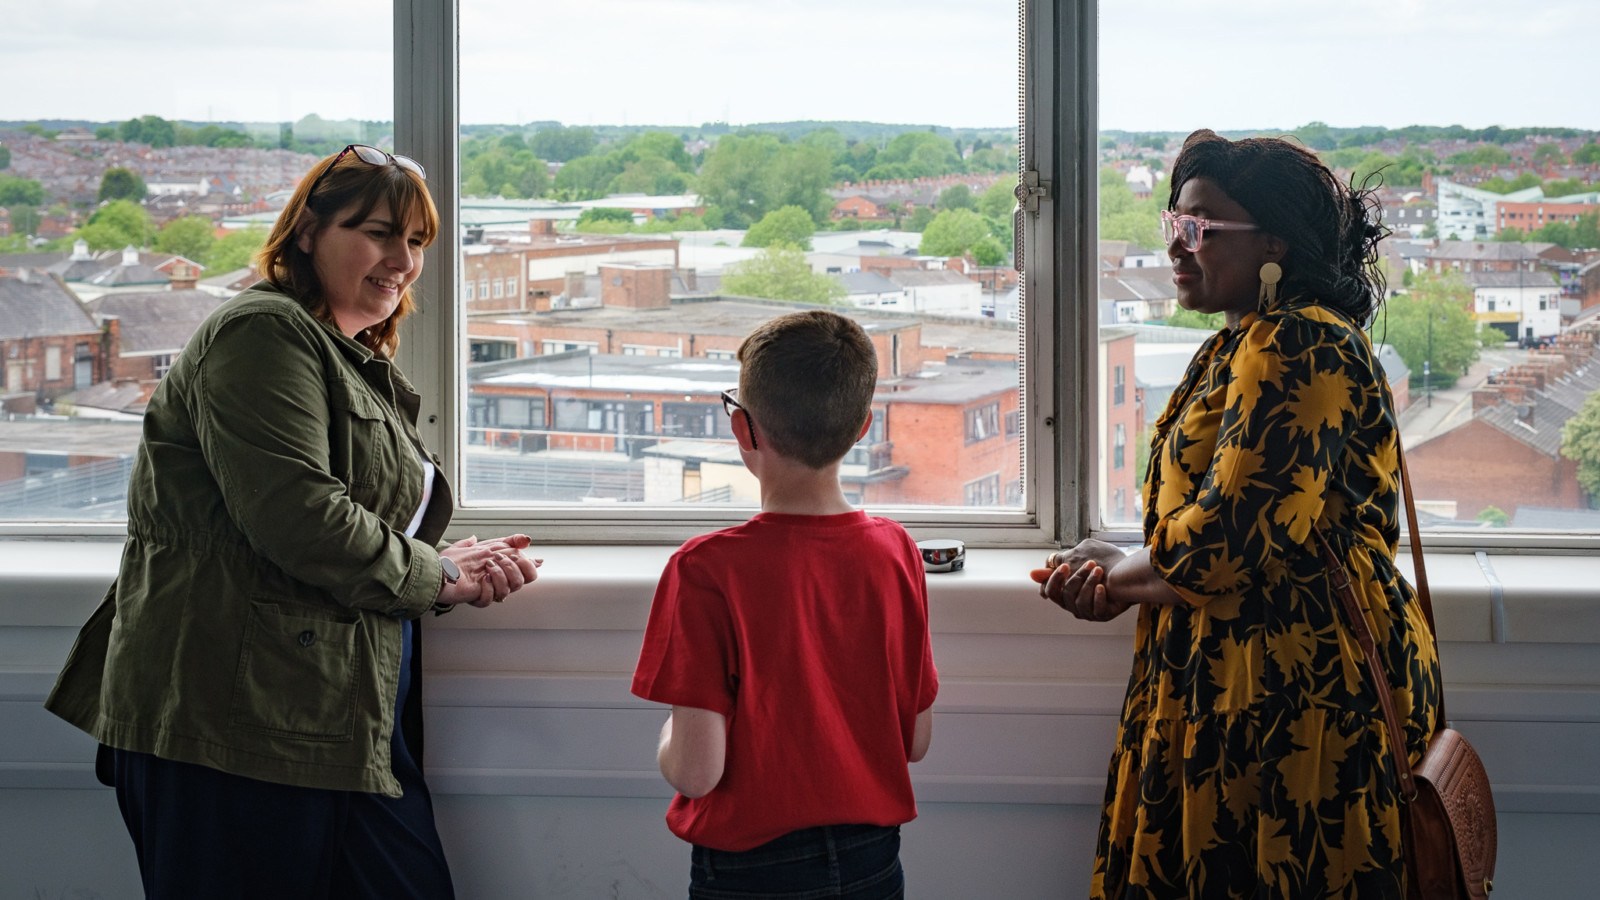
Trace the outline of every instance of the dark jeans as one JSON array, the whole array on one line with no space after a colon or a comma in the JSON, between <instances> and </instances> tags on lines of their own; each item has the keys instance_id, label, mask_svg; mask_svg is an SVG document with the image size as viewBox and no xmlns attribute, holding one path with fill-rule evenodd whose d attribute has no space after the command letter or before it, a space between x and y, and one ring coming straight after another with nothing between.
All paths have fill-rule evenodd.
<instances>
[{"instance_id":1,"label":"dark jeans","mask_svg":"<svg viewBox=\"0 0 1600 900\"><path fill-rule=\"evenodd\" d=\"M898 855L900 839L898 826L836 825L797 830L746 852L721 851L697 845L692 849L690 900L744 900L749 897L771 900L822 900L827 897L848 900L897 900L904 897L904 878Z\"/></svg>"}]
</instances>

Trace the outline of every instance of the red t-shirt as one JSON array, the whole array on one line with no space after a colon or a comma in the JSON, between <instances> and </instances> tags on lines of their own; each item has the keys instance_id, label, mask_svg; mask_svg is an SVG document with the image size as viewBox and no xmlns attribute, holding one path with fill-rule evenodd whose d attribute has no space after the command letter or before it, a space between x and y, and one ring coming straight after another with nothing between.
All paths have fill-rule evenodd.
<instances>
[{"instance_id":1,"label":"red t-shirt","mask_svg":"<svg viewBox=\"0 0 1600 900\"><path fill-rule=\"evenodd\" d=\"M716 711L728 719L724 776L715 789L697 800L676 795L666 816L670 830L685 841L727 851L751 849L796 829L835 824L899 825L917 816L907 763L917 713L932 705L938 685L929 638L925 576L919 551L899 523L858 513L812 516L761 513L743 525L691 539L670 559L659 583L631 689L647 700Z\"/></svg>"}]
</instances>

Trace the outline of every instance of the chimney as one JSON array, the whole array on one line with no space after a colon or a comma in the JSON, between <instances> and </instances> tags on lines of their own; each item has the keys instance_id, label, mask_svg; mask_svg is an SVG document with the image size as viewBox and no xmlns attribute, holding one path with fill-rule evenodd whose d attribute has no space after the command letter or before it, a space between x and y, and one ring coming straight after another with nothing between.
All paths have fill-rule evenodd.
<instances>
[{"instance_id":1,"label":"chimney","mask_svg":"<svg viewBox=\"0 0 1600 900\"><path fill-rule=\"evenodd\" d=\"M599 270L601 282L601 304L606 307L641 309L665 308L670 306L670 291L671 267L662 265L600 265Z\"/></svg>"},{"instance_id":2,"label":"chimney","mask_svg":"<svg viewBox=\"0 0 1600 900\"><path fill-rule=\"evenodd\" d=\"M529 224L529 233L534 236L547 235L553 235L556 233L555 226L555 220L551 219L530 219Z\"/></svg>"},{"instance_id":3,"label":"chimney","mask_svg":"<svg viewBox=\"0 0 1600 900\"><path fill-rule=\"evenodd\" d=\"M581 270L575 270L565 272L564 279L563 292L569 304L577 297L584 296L585 288L585 272Z\"/></svg>"},{"instance_id":4,"label":"chimney","mask_svg":"<svg viewBox=\"0 0 1600 900\"><path fill-rule=\"evenodd\" d=\"M678 273L687 291L694 291L698 290L697 281L697 270L692 268L679 269Z\"/></svg>"},{"instance_id":5,"label":"chimney","mask_svg":"<svg viewBox=\"0 0 1600 900\"><path fill-rule=\"evenodd\" d=\"M191 290L197 287L199 268L187 262L180 261L173 266L170 273L170 290Z\"/></svg>"}]
</instances>

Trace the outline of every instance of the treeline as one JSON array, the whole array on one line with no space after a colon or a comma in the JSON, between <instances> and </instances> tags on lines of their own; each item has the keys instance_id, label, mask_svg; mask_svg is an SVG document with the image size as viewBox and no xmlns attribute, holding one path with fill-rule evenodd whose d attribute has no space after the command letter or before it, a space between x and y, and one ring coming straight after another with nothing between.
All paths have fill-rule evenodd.
<instances>
[{"instance_id":1,"label":"treeline","mask_svg":"<svg viewBox=\"0 0 1600 900\"><path fill-rule=\"evenodd\" d=\"M709 206L704 219L707 227L747 228L770 212L788 206L802 207L822 226L834 205L827 188L846 182L924 178L951 174L1015 172L1017 164L1016 146L974 137L969 144L925 131L906 131L880 144L850 138L832 125L808 131L796 138L754 130L725 135L693 154L682 136L665 130L638 132L613 140L604 140L594 129L547 127L528 135L517 132L468 138L461 143L463 195L517 199L544 197L565 201L597 199L616 194L637 193L652 195L699 194ZM549 176L549 162L562 163L553 177Z\"/></svg>"},{"instance_id":2,"label":"treeline","mask_svg":"<svg viewBox=\"0 0 1600 900\"><path fill-rule=\"evenodd\" d=\"M155 148L193 146L237 148L284 149L321 156L336 152L349 143L387 144L392 142L393 125L389 122L353 120L325 120L315 114L310 114L293 123L251 124L187 123L154 115L144 115L118 123L53 123L33 122L16 125L16 130L53 140L69 126L92 130L97 140L147 144Z\"/></svg>"}]
</instances>

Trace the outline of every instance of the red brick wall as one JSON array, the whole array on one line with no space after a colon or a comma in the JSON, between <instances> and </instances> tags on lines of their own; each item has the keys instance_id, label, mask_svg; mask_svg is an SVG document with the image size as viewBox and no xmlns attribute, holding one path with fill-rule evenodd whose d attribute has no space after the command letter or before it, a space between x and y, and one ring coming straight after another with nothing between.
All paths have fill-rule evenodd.
<instances>
[{"instance_id":1,"label":"red brick wall","mask_svg":"<svg viewBox=\"0 0 1600 900\"><path fill-rule=\"evenodd\" d=\"M528 309L527 294L522 285L522 253L497 249L489 254L464 255L462 262L462 281L475 283L473 300L467 302L467 310L472 311L518 311ZM501 279L503 285L506 279L510 279L513 290L499 298L493 297L493 281ZM487 282L489 290L487 298L479 293Z\"/></svg>"},{"instance_id":2,"label":"red brick wall","mask_svg":"<svg viewBox=\"0 0 1600 900\"><path fill-rule=\"evenodd\" d=\"M1470 520L1490 505L1510 514L1519 506L1582 508L1585 502L1576 479L1576 463L1565 458L1554 459L1480 421L1473 421L1444 435L1405 450L1416 501L1452 500L1457 502L1457 519Z\"/></svg>"}]
</instances>

